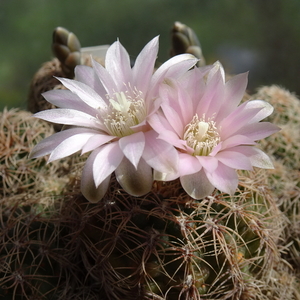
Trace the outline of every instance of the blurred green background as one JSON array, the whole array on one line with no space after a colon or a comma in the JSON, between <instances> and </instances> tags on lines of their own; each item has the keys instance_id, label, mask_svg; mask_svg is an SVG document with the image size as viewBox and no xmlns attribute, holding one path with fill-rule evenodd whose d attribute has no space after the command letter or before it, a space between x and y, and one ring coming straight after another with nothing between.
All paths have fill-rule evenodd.
<instances>
[{"instance_id":1,"label":"blurred green background","mask_svg":"<svg viewBox=\"0 0 300 300\"><path fill-rule=\"evenodd\" d=\"M75 33L81 42L82 47L112 43L118 38L134 58L146 43L156 35L160 34L160 50L158 59L162 62L168 59L170 46L170 29L175 21L179 21L193 28L200 40L205 58L208 64L220 59L228 72L238 73L250 70L249 79L249 91L253 92L259 86L269 84L278 84L300 95L300 0L86 0L82 1L66 0L0 0L0 107L26 107L27 94L31 79L42 63L52 58L51 43L53 29L58 26L62 26Z\"/></svg>"}]
</instances>

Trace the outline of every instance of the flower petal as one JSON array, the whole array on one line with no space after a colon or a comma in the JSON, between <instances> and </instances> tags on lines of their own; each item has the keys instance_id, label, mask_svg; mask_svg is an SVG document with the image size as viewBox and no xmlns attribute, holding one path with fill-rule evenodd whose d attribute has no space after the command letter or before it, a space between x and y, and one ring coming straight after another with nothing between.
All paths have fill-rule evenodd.
<instances>
[{"instance_id":1,"label":"flower petal","mask_svg":"<svg viewBox=\"0 0 300 300\"><path fill-rule=\"evenodd\" d=\"M153 171L153 179L157 181L169 181L177 179L179 176L179 172L173 172L175 173L167 172L169 173L164 173L154 170Z\"/></svg>"},{"instance_id":2,"label":"flower petal","mask_svg":"<svg viewBox=\"0 0 300 300\"><path fill-rule=\"evenodd\" d=\"M127 136L123 137L119 139L119 145L124 154L127 158L133 165L136 169L144 150L145 146L145 137L143 132L138 132Z\"/></svg>"},{"instance_id":3,"label":"flower petal","mask_svg":"<svg viewBox=\"0 0 300 300\"><path fill-rule=\"evenodd\" d=\"M150 166L145 162L143 158L141 158L136 168L125 156L122 161L115 171L116 177L119 183L126 192L133 196L138 197L144 195L150 191L152 187L153 180L152 175L152 170Z\"/></svg>"},{"instance_id":4,"label":"flower petal","mask_svg":"<svg viewBox=\"0 0 300 300\"><path fill-rule=\"evenodd\" d=\"M93 69L98 77L103 86L106 91L108 95L110 95L114 94L117 89L115 82L109 73L106 68L105 68L100 64L94 60L92 58L92 63Z\"/></svg>"},{"instance_id":5,"label":"flower petal","mask_svg":"<svg viewBox=\"0 0 300 300\"><path fill-rule=\"evenodd\" d=\"M96 188L93 176L93 160L87 160L87 161L83 169L82 175L81 178L81 191L84 197L89 201L93 203L97 203L98 202L103 198L106 193L110 183L110 179L111 177L110 175L104 179L100 185Z\"/></svg>"},{"instance_id":6,"label":"flower petal","mask_svg":"<svg viewBox=\"0 0 300 300\"><path fill-rule=\"evenodd\" d=\"M238 183L238 177L235 170L219 162L217 169L212 173L210 173L206 172L207 177L211 184L221 191L229 194L232 195L235 193Z\"/></svg>"},{"instance_id":7,"label":"flower petal","mask_svg":"<svg viewBox=\"0 0 300 300\"><path fill-rule=\"evenodd\" d=\"M103 96L107 93L104 87L101 83L93 68L88 66L82 65L77 65L75 69L75 79L89 86L95 90L99 95Z\"/></svg>"},{"instance_id":8,"label":"flower petal","mask_svg":"<svg viewBox=\"0 0 300 300\"><path fill-rule=\"evenodd\" d=\"M223 150L235 147L241 145L255 145L256 143L251 139L245 136L241 135L235 135L229 138L224 141L222 141L214 147L209 156L215 156L222 150Z\"/></svg>"},{"instance_id":9,"label":"flower petal","mask_svg":"<svg viewBox=\"0 0 300 300\"><path fill-rule=\"evenodd\" d=\"M56 106L62 108L67 108L72 107L72 109L80 111L91 115L94 116L96 115L96 110L93 108L89 106L84 102L76 95L69 90L58 89L56 90L51 90L44 93L41 95L50 103L51 103Z\"/></svg>"},{"instance_id":10,"label":"flower petal","mask_svg":"<svg viewBox=\"0 0 300 300\"><path fill-rule=\"evenodd\" d=\"M106 144L98 148L92 152L88 159L93 161L92 163L93 175L96 188L118 167L122 160L124 156L117 142Z\"/></svg>"},{"instance_id":11,"label":"flower petal","mask_svg":"<svg viewBox=\"0 0 300 300\"><path fill-rule=\"evenodd\" d=\"M254 124L250 124L246 126L245 126L236 132L236 134L238 134L246 136L254 141L257 141L264 138L269 136L274 133L278 132L280 129L279 127L271 123L267 122L261 122Z\"/></svg>"},{"instance_id":12,"label":"flower petal","mask_svg":"<svg viewBox=\"0 0 300 300\"><path fill-rule=\"evenodd\" d=\"M193 174L199 172L202 167L197 158L191 155L184 153L179 153L179 172L180 176L183 176Z\"/></svg>"},{"instance_id":13,"label":"flower petal","mask_svg":"<svg viewBox=\"0 0 300 300\"><path fill-rule=\"evenodd\" d=\"M198 172L190 175L187 175L180 177L180 181L182 186L189 196L190 196L195 199L202 199L209 195L213 192L214 188L214 187L210 182L207 177L203 169Z\"/></svg>"},{"instance_id":14,"label":"flower petal","mask_svg":"<svg viewBox=\"0 0 300 300\"><path fill-rule=\"evenodd\" d=\"M181 116L179 114L178 109L176 110L170 105L167 103L163 103L162 106L161 106L166 117L166 118L169 122L169 123L178 136L182 136L183 134L184 127L183 125Z\"/></svg>"},{"instance_id":15,"label":"flower petal","mask_svg":"<svg viewBox=\"0 0 300 300\"><path fill-rule=\"evenodd\" d=\"M82 148L82 154L92 151L97 148L109 142L115 138L117 137L113 136L112 136L104 134L99 134L99 133L92 136L88 139L86 143Z\"/></svg>"},{"instance_id":16,"label":"flower petal","mask_svg":"<svg viewBox=\"0 0 300 300\"><path fill-rule=\"evenodd\" d=\"M233 77L226 82L225 90L225 94L223 98L222 108L218 113L216 117L216 120L220 120L222 119L233 111L238 105L243 97L245 93L248 81L248 72L240 74L239 74Z\"/></svg>"},{"instance_id":17,"label":"flower petal","mask_svg":"<svg viewBox=\"0 0 300 300\"><path fill-rule=\"evenodd\" d=\"M50 162L59 159L66 157L82 149L85 144L90 137L95 136L95 133L85 132L77 134L76 134L65 139L52 151L48 161Z\"/></svg>"},{"instance_id":18,"label":"flower petal","mask_svg":"<svg viewBox=\"0 0 300 300\"><path fill-rule=\"evenodd\" d=\"M124 88L124 84L129 84L132 80L132 74L129 55L126 50L118 40L111 45L107 51L105 61L105 67L113 79L115 83L118 90L122 90Z\"/></svg>"},{"instance_id":19,"label":"flower petal","mask_svg":"<svg viewBox=\"0 0 300 300\"><path fill-rule=\"evenodd\" d=\"M248 170L252 170L252 165L250 159L245 155L241 153L234 151L233 147L232 151L228 150L219 152L216 157L219 161L225 165L234 169Z\"/></svg>"},{"instance_id":20,"label":"flower petal","mask_svg":"<svg viewBox=\"0 0 300 300\"><path fill-rule=\"evenodd\" d=\"M133 81L136 87L145 94L146 94L152 75L154 71L154 67L157 56L159 44L158 43L158 36L154 38L143 48L143 49L139 54L136 59L135 63L132 69L133 75Z\"/></svg>"},{"instance_id":21,"label":"flower petal","mask_svg":"<svg viewBox=\"0 0 300 300\"><path fill-rule=\"evenodd\" d=\"M142 156L149 165L154 169L158 171L163 173L167 173L171 172L172 173L177 172L178 164L178 154L176 149L171 145L162 140L158 139L158 134L152 130L145 133L146 141L144 152Z\"/></svg>"},{"instance_id":22,"label":"flower petal","mask_svg":"<svg viewBox=\"0 0 300 300\"><path fill-rule=\"evenodd\" d=\"M207 117L211 117L215 115L220 110L224 95L225 86L223 77L220 67L217 72L215 72L211 78L207 82L204 93L203 94L201 100L200 100L196 109L196 112L201 118L204 113ZM209 74L210 75L211 71Z\"/></svg>"},{"instance_id":23,"label":"flower petal","mask_svg":"<svg viewBox=\"0 0 300 300\"><path fill-rule=\"evenodd\" d=\"M256 115L252 118L250 122L253 123L254 123L258 122L272 114L274 110L273 106L267 102L262 100L252 100L247 102L246 101L247 109L251 109L260 108L260 109Z\"/></svg>"},{"instance_id":24,"label":"flower petal","mask_svg":"<svg viewBox=\"0 0 300 300\"><path fill-rule=\"evenodd\" d=\"M83 83L78 81L65 78L57 78L63 85L79 97L88 105L93 108L98 109L100 108L103 109L107 107L106 103L102 98L94 89L87 85Z\"/></svg>"},{"instance_id":25,"label":"flower petal","mask_svg":"<svg viewBox=\"0 0 300 300\"><path fill-rule=\"evenodd\" d=\"M35 117L54 123L69 125L80 126L89 127L97 129L101 128L99 122L97 122L96 118L93 117L83 112L71 109L51 109L49 110L41 111L33 115Z\"/></svg>"},{"instance_id":26,"label":"flower petal","mask_svg":"<svg viewBox=\"0 0 300 300\"><path fill-rule=\"evenodd\" d=\"M256 107L250 106L250 107L246 104L250 102L246 102L241 105L229 115L225 118L219 123L219 128L220 128L219 132L222 140L224 140L233 135L237 133L236 132L242 128L246 125L252 123L251 121L255 116L262 108L260 107Z\"/></svg>"},{"instance_id":27,"label":"flower petal","mask_svg":"<svg viewBox=\"0 0 300 300\"><path fill-rule=\"evenodd\" d=\"M97 131L89 129L83 128L72 128L54 134L54 135L48 137L43 140L35 146L31 152L29 157L31 158L35 158L50 154L53 150L61 144L64 140L69 138L75 135L78 135L86 133L96 134L98 132Z\"/></svg>"},{"instance_id":28,"label":"flower petal","mask_svg":"<svg viewBox=\"0 0 300 300\"><path fill-rule=\"evenodd\" d=\"M199 162L203 167L204 168L210 173L214 172L218 165L218 159L216 157L212 156L197 156L197 158Z\"/></svg>"},{"instance_id":29,"label":"flower petal","mask_svg":"<svg viewBox=\"0 0 300 300\"><path fill-rule=\"evenodd\" d=\"M193 55L189 54L181 54L175 56L171 58L159 67L156 71L152 77L150 85L150 91L151 89L154 94L158 94L157 93L159 86L158 84L164 80L164 79L169 77L172 78L178 78L191 68L197 63L198 59L196 59Z\"/></svg>"},{"instance_id":30,"label":"flower petal","mask_svg":"<svg viewBox=\"0 0 300 300\"><path fill-rule=\"evenodd\" d=\"M251 162L252 166L267 169L273 169L274 167L272 162L269 156L261 150L259 148L251 146L240 146L232 148L232 151L237 151L247 156L248 158Z\"/></svg>"}]
</instances>

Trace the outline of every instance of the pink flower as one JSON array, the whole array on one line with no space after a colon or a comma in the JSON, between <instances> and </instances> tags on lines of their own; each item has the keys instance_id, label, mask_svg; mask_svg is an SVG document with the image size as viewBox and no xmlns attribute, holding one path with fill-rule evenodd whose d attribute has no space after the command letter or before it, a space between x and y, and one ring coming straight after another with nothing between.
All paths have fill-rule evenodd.
<instances>
[{"instance_id":1,"label":"pink flower","mask_svg":"<svg viewBox=\"0 0 300 300\"><path fill-rule=\"evenodd\" d=\"M153 74L154 66L158 51L158 36L146 45L137 58L135 64L131 69L128 53L118 40L107 51L104 67L93 60L93 68L85 66L78 66L75 71L75 80L58 78L68 90L52 90L44 94L45 99L60 108L40 112L34 115L38 118L55 123L71 125L72 127L47 138L37 145L31 153L31 157L39 157L50 153L49 162L68 156L78 151L82 153L93 151L86 162L81 179L81 189L84 196L92 202L97 202L104 196L109 185L111 175L114 171L118 181L127 192L135 196L140 196L150 191L153 180L152 167L160 172L174 172L178 162L171 157L176 156L176 151L171 145L157 138L156 132L152 130L147 121L149 117L157 111L160 105L158 97L159 86L165 78L180 77L198 61L191 55L185 54L174 57L166 62Z\"/></svg>"},{"instance_id":2,"label":"pink flower","mask_svg":"<svg viewBox=\"0 0 300 300\"><path fill-rule=\"evenodd\" d=\"M156 171L154 179L159 180L172 180L179 177L183 188L193 198L200 199L212 193L215 187L223 192L234 194L238 184L236 169L251 170L253 166L263 168L273 168L272 163L267 155L255 146L257 140L264 138L279 130L277 126L269 123L260 121L272 113L273 107L265 101L259 100L248 101L238 106L244 94L247 83L247 74L240 74L226 82L223 68L218 61L213 66L193 69L179 80L171 80L161 87L160 95L163 100L160 111L150 117L149 122L153 129L159 133L159 138L176 147L179 160L178 172L161 173Z\"/></svg>"}]
</instances>

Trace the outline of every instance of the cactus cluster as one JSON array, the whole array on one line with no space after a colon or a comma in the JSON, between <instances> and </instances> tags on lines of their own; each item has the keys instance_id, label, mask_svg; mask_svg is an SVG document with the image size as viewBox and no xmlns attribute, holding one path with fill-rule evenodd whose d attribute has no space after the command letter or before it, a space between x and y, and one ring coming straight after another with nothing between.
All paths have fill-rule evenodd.
<instances>
[{"instance_id":1,"label":"cactus cluster","mask_svg":"<svg viewBox=\"0 0 300 300\"><path fill-rule=\"evenodd\" d=\"M263 87L258 90L257 94L253 96L263 98L270 102L275 107L275 113L269 117L270 121L276 123L282 128L280 132L269 137L261 141L261 145L268 154L273 157L275 169L268 171L268 175L269 185L273 193L278 205L286 217L285 227L282 245L285 249L285 256L288 261L293 264L296 270L300 269L300 183L300 137L299 133L300 123L300 101L295 95L286 90L275 85L267 87Z\"/></svg>"},{"instance_id":2,"label":"cactus cluster","mask_svg":"<svg viewBox=\"0 0 300 300\"><path fill-rule=\"evenodd\" d=\"M270 286L274 266L280 264L280 257L276 244L281 232L281 226L277 224L281 219L281 215L267 189L264 174L257 174L241 177L240 189L234 197L216 193L201 201L196 201L187 196L177 181L161 184L157 183L153 188L152 192L143 197L132 197L120 189L116 181L112 180L110 190L99 205L87 204L84 199L76 194L66 202L68 216L64 219L73 220L73 240L82 245L79 252L90 279L103 288L108 299L263 299L263 294L275 292Z\"/></svg>"},{"instance_id":3,"label":"cactus cluster","mask_svg":"<svg viewBox=\"0 0 300 300\"><path fill-rule=\"evenodd\" d=\"M47 164L45 158L32 160L27 157L35 144L55 131L52 125L32 117L30 113L15 109L3 111L0 116L0 191L3 196L0 201L0 298L7 300L21 299L88 300L98 299L105 300L195 300L206 299L257 300L300 300L300 209L299 205L300 185L300 154L299 150L300 102L294 95L277 86L261 87L253 97L266 100L274 106L275 112L269 119L283 130L260 142L260 147L272 157L275 170L256 169L250 172L239 172L239 187L233 197L218 191L201 200L194 200L186 194L177 180L168 182L154 182L151 192L141 197L131 196L121 188L115 177L111 178L110 186L104 198L97 204L88 202L80 192L80 175L85 157L77 155ZM38 104L36 110L45 109ZM46 89L54 88L46 85Z\"/></svg>"}]
</instances>

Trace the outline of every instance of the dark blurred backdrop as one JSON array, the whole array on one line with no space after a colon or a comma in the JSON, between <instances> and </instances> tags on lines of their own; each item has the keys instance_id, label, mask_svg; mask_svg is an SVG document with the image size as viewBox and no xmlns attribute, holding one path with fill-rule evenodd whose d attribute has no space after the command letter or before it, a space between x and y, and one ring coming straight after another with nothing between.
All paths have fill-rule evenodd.
<instances>
[{"instance_id":1,"label":"dark blurred backdrop","mask_svg":"<svg viewBox=\"0 0 300 300\"><path fill-rule=\"evenodd\" d=\"M109 0L0 0L0 107L26 107L28 88L32 77L42 63L52 58L51 48L52 30L59 25L65 27L77 35L83 47L104 44L110 44L118 38L134 58L148 41L156 35L160 34L160 47L159 60L162 62L169 58L170 38L170 29L175 21L179 21L193 28L200 40L205 58L208 64L220 59L228 72L235 73L249 71L249 91L252 92L261 85L278 84L300 95L300 0Z\"/></svg>"}]
</instances>

